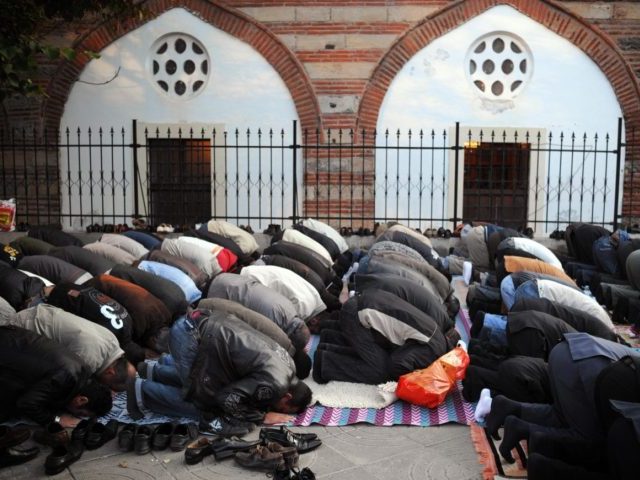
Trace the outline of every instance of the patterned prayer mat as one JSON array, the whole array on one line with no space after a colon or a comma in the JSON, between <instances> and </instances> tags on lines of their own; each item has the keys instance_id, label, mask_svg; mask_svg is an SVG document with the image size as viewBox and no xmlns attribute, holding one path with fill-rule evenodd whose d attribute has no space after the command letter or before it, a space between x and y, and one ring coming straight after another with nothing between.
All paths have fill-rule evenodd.
<instances>
[{"instance_id":1,"label":"patterned prayer mat","mask_svg":"<svg viewBox=\"0 0 640 480\"><path fill-rule=\"evenodd\" d=\"M623 338L630 345L635 348L640 348L640 337L634 335L631 331L631 325L614 324L615 332Z\"/></svg>"}]
</instances>

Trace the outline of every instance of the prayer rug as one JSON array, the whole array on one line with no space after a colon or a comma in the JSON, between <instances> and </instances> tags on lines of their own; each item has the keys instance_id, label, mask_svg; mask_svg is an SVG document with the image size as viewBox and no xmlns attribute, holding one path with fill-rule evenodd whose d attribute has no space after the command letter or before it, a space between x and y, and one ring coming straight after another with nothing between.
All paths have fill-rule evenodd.
<instances>
[{"instance_id":1,"label":"prayer rug","mask_svg":"<svg viewBox=\"0 0 640 480\"><path fill-rule=\"evenodd\" d=\"M485 433L485 429L474 423L470 427L472 442L477 453L479 461L483 467L483 479L488 480L508 478L527 478L526 461L526 452L521 445L513 450L512 454L516 460L515 464L510 464L503 460L498 451L501 441L495 440ZM500 432L502 435L502 428Z\"/></svg>"},{"instance_id":2,"label":"prayer rug","mask_svg":"<svg viewBox=\"0 0 640 480\"><path fill-rule=\"evenodd\" d=\"M630 345L635 348L640 348L640 336L635 336L631 331L631 325L614 324L615 332L623 338Z\"/></svg>"}]
</instances>

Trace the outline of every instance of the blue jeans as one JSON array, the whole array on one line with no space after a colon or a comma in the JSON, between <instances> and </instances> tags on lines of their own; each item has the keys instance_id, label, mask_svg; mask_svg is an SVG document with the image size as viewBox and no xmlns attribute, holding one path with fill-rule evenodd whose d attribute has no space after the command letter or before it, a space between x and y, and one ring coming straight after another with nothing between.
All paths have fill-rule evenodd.
<instances>
[{"instance_id":1,"label":"blue jeans","mask_svg":"<svg viewBox=\"0 0 640 480\"><path fill-rule=\"evenodd\" d=\"M514 303L523 298L540 298L539 292L536 280L530 280L520 285L516 290L514 296Z\"/></svg>"},{"instance_id":2,"label":"blue jeans","mask_svg":"<svg viewBox=\"0 0 640 480\"><path fill-rule=\"evenodd\" d=\"M511 275L507 275L501 282L500 287L502 301L509 312L515 302L515 296L516 288L513 281Z\"/></svg>"},{"instance_id":3,"label":"blue jeans","mask_svg":"<svg viewBox=\"0 0 640 480\"><path fill-rule=\"evenodd\" d=\"M197 354L199 343L198 330L196 325L185 315L176 320L171 328L169 342L170 355L163 355L154 368L152 378L147 380L143 380L140 385L143 404L153 411L169 415L192 416L198 417L198 410L189 402L183 400L184 393L189 387L189 377L192 365Z\"/></svg>"},{"instance_id":4,"label":"blue jeans","mask_svg":"<svg viewBox=\"0 0 640 480\"><path fill-rule=\"evenodd\" d=\"M492 344L498 346L507 346L507 341L506 332L507 320L505 316L493 314L485 314L482 330L480 330L479 339L488 341Z\"/></svg>"}]
</instances>

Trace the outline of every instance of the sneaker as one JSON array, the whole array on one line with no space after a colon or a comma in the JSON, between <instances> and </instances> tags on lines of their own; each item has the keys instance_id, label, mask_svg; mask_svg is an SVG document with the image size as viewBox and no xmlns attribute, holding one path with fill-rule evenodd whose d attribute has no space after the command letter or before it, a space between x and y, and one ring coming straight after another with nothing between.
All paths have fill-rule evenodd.
<instances>
[{"instance_id":1,"label":"sneaker","mask_svg":"<svg viewBox=\"0 0 640 480\"><path fill-rule=\"evenodd\" d=\"M256 427L253 423L244 421L230 417L222 416L224 417L216 417L208 422L202 419L199 421L199 432L204 435L231 436L243 436L252 431Z\"/></svg>"}]
</instances>

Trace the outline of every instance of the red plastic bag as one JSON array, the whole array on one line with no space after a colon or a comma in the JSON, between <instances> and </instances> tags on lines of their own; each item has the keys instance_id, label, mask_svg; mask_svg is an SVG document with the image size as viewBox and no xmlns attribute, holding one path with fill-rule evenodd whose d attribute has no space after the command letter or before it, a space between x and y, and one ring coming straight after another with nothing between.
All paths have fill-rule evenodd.
<instances>
[{"instance_id":1,"label":"red plastic bag","mask_svg":"<svg viewBox=\"0 0 640 480\"><path fill-rule=\"evenodd\" d=\"M470 360L466 351L462 347L457 347L432 363L429 367L406 374L400 377L396 391L398 398L414 404L425 406L433 409L442 403L457 381L463 379Z\"/></svg>"}]
</instances>

